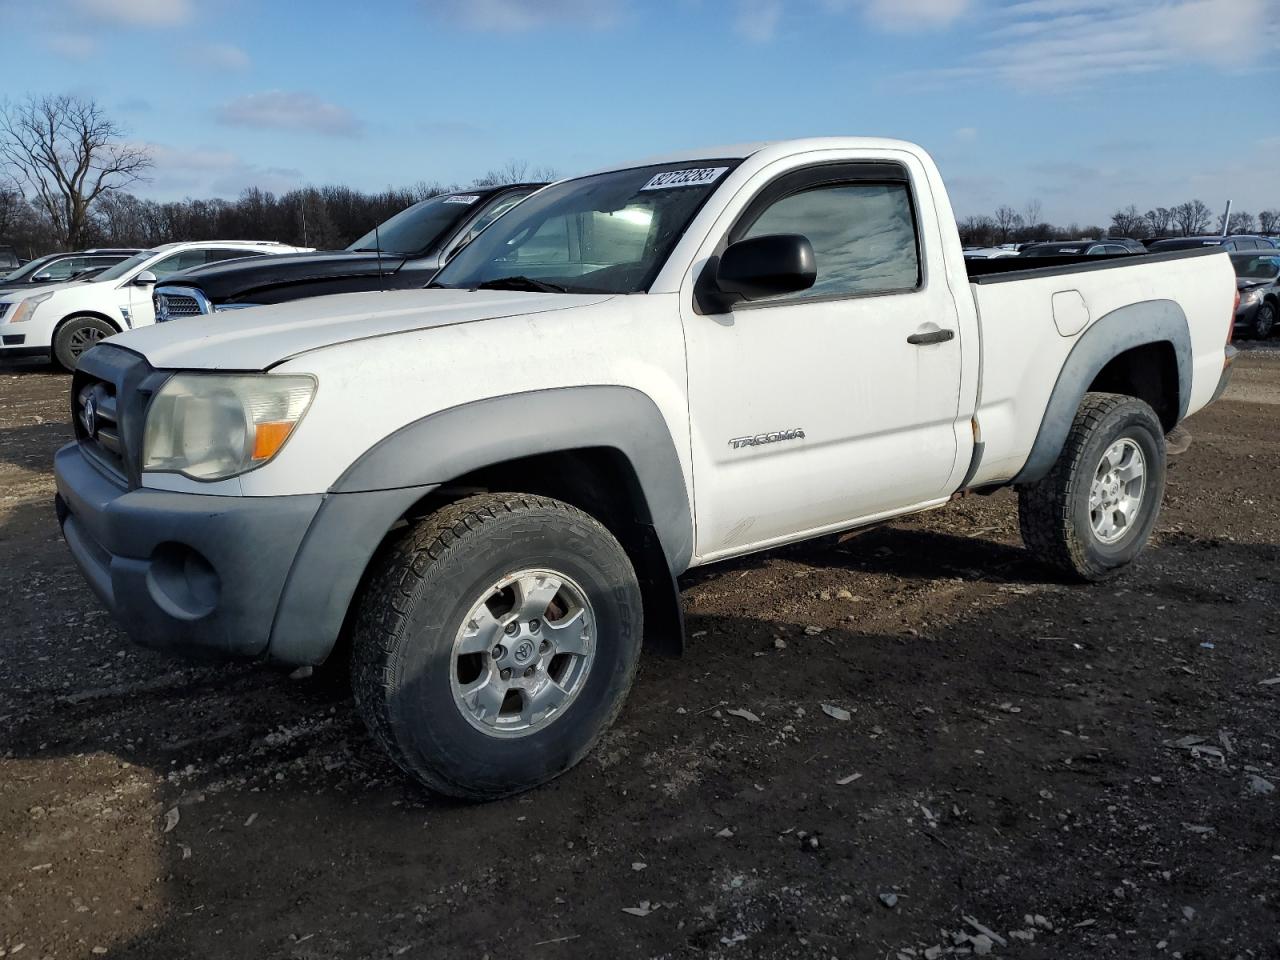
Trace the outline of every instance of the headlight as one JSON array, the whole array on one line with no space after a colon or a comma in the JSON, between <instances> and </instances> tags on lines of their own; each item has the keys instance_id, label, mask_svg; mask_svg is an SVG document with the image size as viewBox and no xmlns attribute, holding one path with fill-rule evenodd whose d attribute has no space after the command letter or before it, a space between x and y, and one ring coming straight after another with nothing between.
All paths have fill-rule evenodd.
<instances>
[{"instance_id":1,"label":"headlight","mask_svg":"<svg viewBox=\"0 0 1280 960\"><path fill-rule=\"evenodd\" d=\"M19 302L16 308L7 314L7 323L18 323L30 320L36 309L43 303L53 296L55 291L49 291L42 294L26 298Z\"/></svg>"},{"instance_id":2,"label":"headlight","mask_svg":"<svg viewBox=\"0 0 1280 960\"><path fill-rule=\"evenodd\" d=\"M1240 306L1246 306L1254 304L1262 298L1262 290L1258 288L1246 290L1241 292L1240 299Z\"/></svg>"},{"instance_id":3,"label":"headlight","mask_svg":"<svg viewBox=\"0 0 1280 960\"><path fill-rule=\"evenodd\" d=\"M150 405L144 432L143 471L177 472L197 480L219 480L239 475L267 463L279 452L306 411L316 390L316 379L307 375L236 375L183 373L170 377Z\"/></svg>"}]
</instances>

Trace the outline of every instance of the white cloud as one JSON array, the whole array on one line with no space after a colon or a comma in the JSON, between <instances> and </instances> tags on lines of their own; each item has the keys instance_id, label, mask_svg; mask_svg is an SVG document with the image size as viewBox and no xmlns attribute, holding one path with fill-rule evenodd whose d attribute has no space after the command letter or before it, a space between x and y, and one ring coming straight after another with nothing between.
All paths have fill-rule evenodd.
<instances>
[{"instance_id":1,"label":"white cloud","mask_svg":"<svg viewBox=\"0 0 1280 960\"><path fill-rule=\"evenodd\" d=\"M734 32L739 36L753 43L765 43L773 39L782 11L782 0L739 0L739 7L733 23Z\"/></svg>"},{"instance_id":2,"label":"white cloud","mask_svg":"<svg viewBox=\"0 0 1280 960\"><path fill-rule=\"evenodd\" d=\"M460 23L469 29L504 32L523 32L561 25L584 26L596 29L610 26L617 22L623 11L624 0L423 0L424 6L430 11Z\"/></svg>"},{"instance_id":3,"label":"white cloud","mask_svg":"<svg viewBox=\"0 0 1280 960\"><path fill-rule=\"evenodd\" d=\"M1150 0L1117 4L1114 0L1021 0L990 8L986 31L979 35L975 52L954 65L916 74L920 78L941 82L967 79L1003 82L1026 87L1057 88L1070 83L1072 90L1120 76L1152 73L1193 64L1245 69L1280 51L1280 21L1275 0Z\"/></svg>"},{"instance_id":4,"label":"white cloud","mask_svg":"<svg viewBox=\"0 0 1280 960\"><path fill-rule=\"evenodd\" d=\"M195 7L191 0L72 0L72 8L80 14L108 23L131 26L171 26L186 23L194 17Z\"/></svg>"},{"instance_id":5,"label":"white cloud","mask_svg":"<svg viewBox=\"0 0 1280 960\"><path fill-rule=\"evenodd\" d=\"M49 35L44 40L44 44L48 50L58 56L75 61L83 61L89 59L97 50L97 44L93 37L84 34L74 33L57 32Z\"/></svg>"},{"instance_id":6,"label":"white cloud","mask_svg":"<svg viewBox=\"0 0 1280 960\"><path fill-rule=\"evenodd\" d=\"M244 50L234 45L223 43L207 43L193 46L187 49L184 62L208 68L217 71L246 71L251 65L251 59Z\"/></svg>"},{"instance_id":7,"label":"white cloud","mask_svg":"<svg viewBox=\"0 0 1280 960\"><path fill-rule=\"evenodd\" d=\"M971 143L976 141L978 137L978 130L973 127L963 127L954 130L954 136L957 141L964 143Z\"/></svg>"},{"instance_id":8,"label":"white cloud","mask_svg":"<svg viewBox=\"0 0 1280 960\"><path fill-rule=\"evenodd\" d=\"M945 27L970 9L973 0L823 0L824 5L830 12L860 11L875 25L889 30L902 31Z\"/></svg>"},{"instance_id":9,"label":"white cloud","mask_svg":"<svg viewBox=\"0 0 1280 960\"><path fill-rule=\"evenodd\" d=\"M219 149L174 147L166 144L146 143L145 147L150 151L155 164L148 183L138 189L140 194L166 199L181 196L218 197L236 197L248 186L279 193L301 186L305 178L300 170L290 168L264 167L249 163L234 152Z\"/></svg>"},{"instance_id":10,"label":"white cloud","mask_svg":"<svg viewBox=\"0 0 1280 960\"><path fill-rule=\"evenodd\" d=\"M218 108L215 115L218 121L226 125L313 133L329 136L354 137L363 131L363 123L348 109L323 100L311 93L273 90L239 97Z\"/></svg>"}]
</instances>

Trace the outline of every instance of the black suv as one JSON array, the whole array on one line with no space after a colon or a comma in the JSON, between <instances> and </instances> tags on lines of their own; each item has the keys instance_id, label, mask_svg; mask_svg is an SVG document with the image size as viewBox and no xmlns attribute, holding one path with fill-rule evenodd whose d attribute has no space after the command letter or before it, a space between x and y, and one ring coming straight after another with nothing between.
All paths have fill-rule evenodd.
<instances>
[{"instance_id":1,"label":"black suv","mask_svg":"<svg viewBox=\"0 0 1280 960\"><path fill-rule=\"evenodd\" d=\"M97 248L81 251L50 254L33 260L12 272L0 277L0 290L9 290L26 286L41 286L65 282L75 279L87 279L139 252L136 248Z\"/></svg>"},{"instance_id":2,"label":"black suv","mask_svg":"<svg viewBox=\"0 0 1280 960\"><path fill-rule=\"evenodd\" d=\"M1273 238L1250 235L1231 235L1227 236L1206 236L1167 238L1148 242L1147 247L1151 252L1158 252L1209 247L1219 247L1230 252L1275 251L1280 244Z\"/></svg>"},{"instance_id":3,"label":"black suv","mask_svg":"<svg viewBox=\"0 0 1280 960\"><path fill-rule=\"evenodd\" d=\"M1056 257L1129 255L1144 253L1147 249L1141 241L1127 238L1104 238L1095 240L1040 242L1029 244L1020 249L1019 257Z\"/></svg>"},{"instance_id":4,"label":"black suv","mask_svg":"<svg viewBox=\"0 0 1280 960\"><path fill-rule=\"evenodd\" d=\"M544 184L511 184L437 196L406 208L343 250L283 255L194 268L171 276L154 293L156 322L163 322L184 317L339 293L424 287L437 270L481 229Z\"/></svg>"}]
</instances>

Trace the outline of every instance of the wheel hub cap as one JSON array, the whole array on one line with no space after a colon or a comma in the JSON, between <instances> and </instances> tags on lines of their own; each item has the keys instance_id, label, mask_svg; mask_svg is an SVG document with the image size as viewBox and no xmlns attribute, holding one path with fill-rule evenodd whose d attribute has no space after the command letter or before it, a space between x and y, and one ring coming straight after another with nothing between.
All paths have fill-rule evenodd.
<instances>
[{"instance_id":1,"label":"wheel hub cap","mask_svg":"<svg viewBox=\"0 0 1280 960\"><path fill-rule=\"evenodd\" d=\"M460 713L476 728L494 737L518 737L532 734L563 714L582 689L594 658L596 625L594 613L583 589L567 575L544 569L532 569L509 574L494 584L475 602L454 639L451 668L451 690Z\"/></svg>"},{"instance_id":2,"label":"wheel hub cap","mask_svg":"<svg viewBox=\"0 0 1280 960\"><path fill-rule=\"evenodd\" d=\"M1129 532L1136 521L1145 491L1145 457L1140 446L1132 439L1122 438L1111 445L1103 455L1095 473L1090 490L1090 520L1093 531L1099 541L1106 544L1116 543Z\"/></svg>"}]
</instances>

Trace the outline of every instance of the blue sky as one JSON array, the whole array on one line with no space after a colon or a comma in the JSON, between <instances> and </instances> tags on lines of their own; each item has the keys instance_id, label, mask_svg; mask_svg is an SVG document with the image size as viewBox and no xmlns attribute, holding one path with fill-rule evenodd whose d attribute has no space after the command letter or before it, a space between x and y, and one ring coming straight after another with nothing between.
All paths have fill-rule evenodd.
<instances>
[{"instance_id":1,"label":"blue sky","mask_svg":"<svg viewBox=\"0 0 1280 960\"><path fill-rule=\"evenodd\" d=\"M153 197L234 196L249 184L279 190L306 183L343 183L366 188L426 181L465 182L512 159L569 174L684 147L817 134L886 135L918 140L936 155L961 216L1039 199L1047 219L1103 223L1118 205L1169 206L1196 196L1218 210L1230 196L1238 209L1280 208L1280 0L527 0L40 0L0 0L0 29L7 39L0 96L65 92L93 96L156 156L152 180L137 191Z\"/></svg>"}]
</instances>

